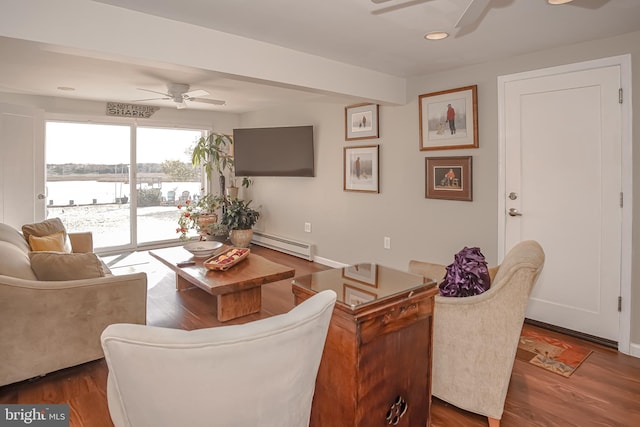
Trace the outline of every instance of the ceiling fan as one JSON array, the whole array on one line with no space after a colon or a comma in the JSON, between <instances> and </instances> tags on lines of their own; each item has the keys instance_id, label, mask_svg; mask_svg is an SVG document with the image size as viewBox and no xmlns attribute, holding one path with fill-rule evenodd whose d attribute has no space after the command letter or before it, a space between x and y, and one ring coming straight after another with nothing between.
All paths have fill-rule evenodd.
<instances>
[{"instance_id":1,"label":"ceiling fan","mask_svg":"<svg viewBox=\"0 0 640 427\"><path fill-rule=\"evenodd\" d=\"M467 6L458 20L454 28L463 28L476 22L480 17L488 5L491 0L470 0ZM408 7L417 5L428 2L433 0L409 0L407 1L401 1L389 6L378 9L373 11L372 14L377 15ZM371 0L372 3L377 5L389 2L390 0Z\"/></svg>"},{"instance_id":2,"label":"ceiling fan","mask_svg":"<svg viewBox=\"0 0 640 427\"><path fill-rule=\"evenodd\" d=\"M455 25L455 29L463 29L471 26L477 22L481 17L491 0L469 0L469 2L461 15ZM409 0L397 2L392 5L372 11L373 15L381 14L408 7L428 2L433 0ZM591 4L582 5L580 2L572 3L575 0L545 0L550 5L574 4L572 5L594 8L599 7L610 0L606 0L592 1ZM386 3L392 0L370 0L375 5Z\"/></svg>"},{"instance_id":3,"label":"ceiling fan","mask_svg":"<svg viewBox=\"0 0 640 427\"><path fill-rule=\"evenodd\" d=\"M144 91L163 95L163 97L158 98L140 99L132 102L150 101L153 100L172 100L178 109L182 109L187 108L187 101L192 102L198 102L216 105L223 105L227 104L224 100L220 100L204 98L201 97L209 95L209 92L202 90L195 90L189 91L191 85L178 83L167 83L167 93L147 89L139 88L137 89Z\"/></svg>"}]
</instances>

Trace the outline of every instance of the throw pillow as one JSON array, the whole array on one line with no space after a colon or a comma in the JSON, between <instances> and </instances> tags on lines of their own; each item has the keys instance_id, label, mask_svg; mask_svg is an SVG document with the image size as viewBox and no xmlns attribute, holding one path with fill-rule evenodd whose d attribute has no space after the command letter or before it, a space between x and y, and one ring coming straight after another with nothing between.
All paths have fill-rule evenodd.
<instances>
[{"instance_id":1,"label":"throw pillow","mask_svg":"<svg viewBox=\"0 0 640 427\"><path fill-rule=\"evenodd\" d=\"M34 235L29 235L29 244L32 251L46 251L65 252L65 239L63 231L60 231L47 236L38 237Z\"/></svg>"},{"instance_id":2,"label":"throw pillow","mask_svg":"<svg viewBox=\"0 0 640 427\"><path fill-rule=\"evenodd\" d=\"M76 280L103 277L105 276L100 260L94 253L71 253L71 254L55 252L30 252L29 256L31 263L31 267L38 279L42 281L53 281Z\"/></svg>"},{"instance_id":3,"label":"throw pillow","mask_svg":"<svg viewBox=\"0 0 640 427\"><path fill-rule=\"evenodd\" d=\"M22 225L22 232L27 242L29 242L29 238L32 234L37 237L41 237L50 235L60 231L64 232L64 243L65 247L64 252L71 253L72 251L71 243L68 237L65 227L60 218L53 218L38 223Z\"/></svg>"},{"instance_id":4,"label":"throw pillow","mask_svg":"<svg viewBox=\"0 0 640 427\"><path fill-rule=\"evenodd\" d=\"M486 261L484 256L477 247L471 248L465 247L460 252L455 255L453 263L446 267L447 271L443 282L439 284L440 295L448 297L466 297L481 294L490 288L490 276Z\"/></svg>"}]
</instances>

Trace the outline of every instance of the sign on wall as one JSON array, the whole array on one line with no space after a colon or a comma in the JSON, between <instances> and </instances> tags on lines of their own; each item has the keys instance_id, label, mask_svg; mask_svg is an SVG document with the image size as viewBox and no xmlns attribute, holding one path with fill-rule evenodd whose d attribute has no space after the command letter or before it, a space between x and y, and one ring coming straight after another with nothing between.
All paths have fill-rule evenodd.
<instances>
[{"instance_id":1,"label":"sign on wall","mask_svg":"<svg viewBox=\"0 0 640 427\"><path fill-rule=\"evenodd\" d=\"M111 116L148 118L152 116L159 108L159 107L143 105L138 105L122 103L108 102L106 109L106 115Z\"/></svg>"}]
</instances>

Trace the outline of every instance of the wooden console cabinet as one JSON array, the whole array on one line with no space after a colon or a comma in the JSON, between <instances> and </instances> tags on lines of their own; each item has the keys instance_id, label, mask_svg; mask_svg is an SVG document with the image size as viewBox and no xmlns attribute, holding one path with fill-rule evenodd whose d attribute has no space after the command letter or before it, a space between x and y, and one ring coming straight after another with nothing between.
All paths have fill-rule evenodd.
<instances>
[{"instance_id":1,"label":"wooden console cabinet","mask_svg":"<svg viewBox=\"0 0 640 427\"><path fill-rule=\"evenodd\" d=\"M294 279L292 288L297 304L323 289L334 289L338 295L317 379L310 423L311 427L348 427L396 425L409 427L428 426L430 422L431 388L430 380L433 302L437 289L434 283L425 283L421 277L376 265L377 272L375 284L365 284L345 278L343 269L329 270ZM357 296L354 301L354 288Z\"/></svg>"}]
</instances>

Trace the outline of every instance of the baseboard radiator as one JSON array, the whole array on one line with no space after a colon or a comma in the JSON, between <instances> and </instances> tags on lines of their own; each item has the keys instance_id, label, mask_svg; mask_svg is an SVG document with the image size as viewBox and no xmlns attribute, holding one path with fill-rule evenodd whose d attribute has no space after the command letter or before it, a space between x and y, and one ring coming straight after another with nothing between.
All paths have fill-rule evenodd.
<instances>
[{"instance_id":1,"label":"baseboard radiator","mask_svg":"<svg viewBox=\"0 0 640 427\"><path fill-rule=\"evenodd\" d=\"M308 243L292 240L288 238L259 232L254 230L252 241L254 244L272 249L295 256L311 261L312 259L312 245Z\"/></svg>"}]
</instances>

